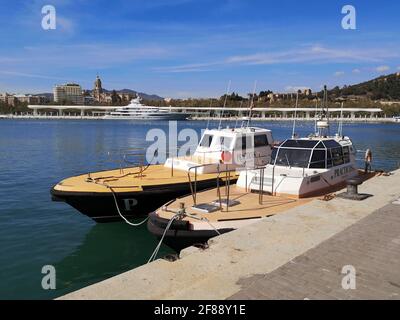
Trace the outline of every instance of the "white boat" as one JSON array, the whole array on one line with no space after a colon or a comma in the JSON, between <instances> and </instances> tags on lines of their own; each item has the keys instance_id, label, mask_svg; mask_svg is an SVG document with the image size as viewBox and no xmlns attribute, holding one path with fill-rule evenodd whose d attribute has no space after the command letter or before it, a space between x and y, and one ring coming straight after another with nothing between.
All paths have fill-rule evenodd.
<instances>
[{"instance_id":1,"label":"white boat","mask_svg":"<svg viewBox=\"0 0 400 320\"><path fill-rule=\"evenodd\" d=\"M186 120L189 116L189 114L180 112L171 112L170 108L163 107L147 106L140 103L141 99L138 95L138 98L132 99L129 105L117 108L115 111L110 112L110 114L104 116L103 119L133 120Z\"/></svg>"},{"instance_id":2,"label":"white boat","mask_svg":"<svg viewBox=\"0 0 400 320\"><path fill-rule=\"evenodd\" d=\"M274 148L271 158L271 162L262 170L254 170L240 176L237 184L240 187L246 187L246 180L248 184L247 188L254 190L262 190L272 195L291 196L298 198L302 198L325 194L344 184L347 180L358 175L358 171L356 165L355 149L349 137L343 137L337 136L331 137L311 136L307 138L293 139L288 139Z\"/></svg>"},{"instance_id":3,"label":"white boat","mask_svg":"<svg viewBox=\"0 0 400 320\"><path fill-rule=\"evenodd\" d=\"M188 171L188 168L196 168L197 174L205 174L215 172L222 168L229 171L240 168L264 166L270 161L273 143L273 138L271 130L254 127L241 127L243 128L210 129L205 130L201 140L194 153L188 158L168 158L165 164L166 167L173 168L180 170Z\"/></svg>"},{"instance_id":4,"label":"white boat","mask_svg":"<svg viewBox=\"0 0 400 320\"><path fill-rule=\"evenodd\" d=\"M239 174L235 171L252 164L263 165L269 162L273 143L271 130L256 128L227 129L217 128L215 129L206 129L193 154L187 154L190 149L183 148L170 154L165 164L151 164L154 160L148 160L149 164L143 163L133 163L134 159L140 159L146 154L147 150L135 149L129 150L125 153L121 150L121 161L118 168L106 171L101 171L70 177L61 181L51 189L52 200L65 202L97 222L105 222L137 217L153 211L163 204L176 198L190 193L192 189L199 191L213 187L218 183L223 184L236 183ZM159 153L155 149L154 156ZM125 160L128 167L124 167Z\"/></svg>"},{"instance_id":5,"label":"white boat","mask_svg":"<svg viewBox=\"0 0 400 320\"><path fill-rule=\"evenodd\" d=\"M356 162L356 151L350 138L342 135L342 122L340 123L338 133L333 136L329 134L329 110L327 106L327 92L325 87L324 101L326 105L322 107L322 111L319 118L316 122L316 132L304 138L298 138L295 132L295 122L293 130L292 138L284 141L273 149L270 163L262 170L255 170L247 172L246 176L242 175L239 179L237 185L243 187L268 193L274 195L289 196L299 198L303 198L326 194L335 190L340 186L344 186L347 180L356 177L358 173Z\"/></svg>"},{"instance_id":6,"label":"white boat","mask_svg":"<svg viewBox=\"0 0 400 320\"><path fill-rule=\"evenodd\" d=\"M240 172L239 178L236 185L218 186L199 192L191 188L191 195L179 198L166 204L151 214L148 223L148 229L163 242L178 252L183 248L196 244L203 244L213 237L259 221L265 217L269 217L308 202L305 198L322 195L338 191L347 180L356 177L359 173L356 166L356 151L350 138L342 135L341 125L338 134L331 136L329 132L329 113L327 108L316 123L316 132L305 138L297 138L294 122L292 137L273 147L271 159L267 165L255 163L245 165ZM367 179L371 175L363 175L362 179Z\"/></svg>"},{"instance_id":7,"label":"white boat","mask_svg":"<svg viewBox=\"0 0 400 320\"><path fill-rule=\"evenodd\" d=\"M400 116L394 116L393 119L394 122L400 123Z\"/></svg>"}]
</instances>

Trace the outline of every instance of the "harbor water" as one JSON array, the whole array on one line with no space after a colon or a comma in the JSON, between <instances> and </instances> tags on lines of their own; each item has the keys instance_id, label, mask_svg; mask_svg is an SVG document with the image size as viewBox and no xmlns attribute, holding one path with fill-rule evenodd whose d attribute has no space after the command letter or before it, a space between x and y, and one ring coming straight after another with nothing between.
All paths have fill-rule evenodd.
<instances>
[{"instance_id":1,"label":"harbor water","mask_svg":"<svg viewBox=\"0 0 400 320\"><path fill-rule=\"evenodd\" d=\"M153 142L145 140L149 129L162 129L168 134L168 122L77 120L23 120L5 119L0 121L0 299L48 299L56 297L110 277L146 263L158 242L147 230L145 225L133 227L121 222L97 224L65 203L52 202L49 191L52 186L64 178L83 173L118 167L118 163L107 161L107 152L125 148L145 147ZM365 150L369 148L373 153L373 169L394 170L400 166L400 124L344 123L343 134L350 136L360 152L358 156L360 168ZM275 140L283 140L292 134L292 122L255 122L257 126L272 129ZM56 273L56 290L44 290L41 284L43 276L42 268L47 265L55 266ZM199 133L207 126L216 127L219 123L202 121L178 121L178 129L192 129ZM310 122L298 122L296 131L301 137L314 131L314 124ZM173 252L168 247L161 247L160 257ZM222 123L233 127L236 123Z\"/></svg>"}]
</instances>

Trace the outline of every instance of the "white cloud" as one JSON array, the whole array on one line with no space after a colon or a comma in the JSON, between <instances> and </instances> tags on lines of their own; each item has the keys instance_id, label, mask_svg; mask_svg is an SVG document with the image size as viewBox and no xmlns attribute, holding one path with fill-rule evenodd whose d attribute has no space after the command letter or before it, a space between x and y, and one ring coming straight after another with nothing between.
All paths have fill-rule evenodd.
<instances>
[{"instance_id":1,"label":"white cloud","mask_svg":"<svg viewBox=\"0 0 400 320\"><path fill-rule=\"evenodd\" d=\"M352 72L352 73L357 74L361 73L361 70L356 68L357 69L353 69Z\"/></svg>"},{"instance_id":2,"label":"white cloud","mask_svg":"<svg viewBox=\"0 0 400 320\"><path fill-rule=\"evenodd\" d=\"M366 49L362 50L358 49L338 49L325 47L316 45L309 47L286 51L267 53L259 53L250 55L246 55L229 57L226 61L228 63L264 64L288 63L309 62L321 62L325 63L330 62L352 62L356 61L361 62L369 62L380 61L387 57L399 56L398 54L390 53L384 51L373 49Z\"/></svg>"},{"instance_id":3,"label":"white cloud","mask_svg":"<svg viewBox=\"0 0 400 320\"><path fill-rule=\"evenodd\" d=\"M383 66L378 66L375 70L378 72L383 73L381 72L385 72L391 69L390 68L390 67L386 65L381 65Z\"/></svg>"},{"instance_id":4,"label":"white cloud","mask_svg":"<svg viewBox=\"0 0 400 320\"><path fill-rule=\"evenodd\" d=\"M388 58L400 57L400 55L392 50L384 50L372 48L370 49L343 49L329 48L317 45L302 47L295 49L270 52L263 52L245 55L239 55L227 57L219 60L201 63L180 65L168 67L162 67L154 69L160 72L177 72L206 71L210 66L217 67L221 67L233 65L266 65L283 64L306 63L339 63L360 62L364 63L369 62L381 62Z\"/></svg>"},{"instance_id":5,"label":"white cloud","mask_svg":"<svg viewBox=\"0 0 400 320\"><path fill-rule=\"evenodd\" d=\"M23 72L16 72L12 71L0 70L0 74L2 74L12 76L20 77L35 78L46 79L59 80L63 80L67 81L69 79L63 78L50 76L39 74L35 74Z\"/></svg>"},{"instance_id":6,"label":"white cloud","mask_svg":"<svg viewBox=\"0 0 400 320\"><path fill-rule=\"evenodd\" d=\"M152 59L163 59L169 57L175 53L174 49L170 48L153 45L143 46L127 46L103 44L76 44L72 45L55 45L33 46L27 46L15 54L14 59L3 57L0 61L4 58L3 68L7 66L7 70L13 67L18 71L21 71L36 65L44 65L48 68L64 67L85 67L97 69L103 69L112 66L128 63Z\"/></svg>"},{"instance_id":7,"label":"white cloud","mask_svg":"<svg viewBox=\"0 0 400 320\"><path fill-rule=\"evenodd\" d=\"M304 86L287 86L283 89L287 92L291 93L295 93L299 90L303 91L307 89L310 89L310 87Z\"/></svg>"},{"instance_id":8,"label":"white cloud","mask_svg":"<svg viewBox=\"0 0 400 320\"><path fill-rule=\"evenodd\" d=\"M334 73L335 78L336 77L339 77L345 75L345 72L343 71L338 71Z\"/></svg>"},{"instance_id":9,"label":"white cloud","mask_svg":"<svg viewBox=\"0 0 400 320\"><path fill-rule=\"evenodd\" d=\"M188 64L176 66L165 67L153 68L153 71L160 72L176 73L193 72L203 72L210 71L214 70L209 67L215 66L219 64L218 62L213 62L215 63L208 63Z\"/></svg>"}]
</instances>

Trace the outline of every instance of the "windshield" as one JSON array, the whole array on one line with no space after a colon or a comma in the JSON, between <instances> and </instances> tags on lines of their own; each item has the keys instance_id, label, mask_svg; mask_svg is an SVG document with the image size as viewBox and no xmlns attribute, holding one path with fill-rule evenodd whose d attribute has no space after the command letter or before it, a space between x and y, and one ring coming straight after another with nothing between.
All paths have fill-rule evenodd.
<instances>
[{"instance_id":1,"label":"windshield","mask_svg":"<svg viewBox=\"0 0 400 320\"><path fill-rule=\"evenodd\" d=\"M215 147L220 149L223 150L230 150L233 139L230 137L226 137L223 136L219 137L215 143Z\"/></svg>"},{"instance_id":2,"label":"windshield","mask_svg":"<svg viewBox=\"0 0 400 320\"><path fill-rule=\"evenodd\" d=\"M278 153L277 154L275 164L278 165L292 167L308 167L309 159L310 161L311 150L303 149L289 149L281 148L277 151L273 150L272 158L272 162L274 158L274 154Z\"/></svg>"},{"instance_id":3,"label":"windshield","mask_svg":"<svg viewBox=\"0 0 400 320\"><path fill-rule=\"evenodd\" d=\"M205 134L202 139L200 143L200 146L203 147L210 147L213 137L213 135L207 134Z\"/></svg>"}]
</instances>

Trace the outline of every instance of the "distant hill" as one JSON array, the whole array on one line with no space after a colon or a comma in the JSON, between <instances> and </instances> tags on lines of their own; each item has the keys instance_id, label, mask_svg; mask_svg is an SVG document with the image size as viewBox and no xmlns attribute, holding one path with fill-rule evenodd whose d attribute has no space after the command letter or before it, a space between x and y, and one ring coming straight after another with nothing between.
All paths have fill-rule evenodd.
<instances>
[{"instance_id":1,"label":"distant hill","mask_svg":"<svg viewBox=\"0 0 400 320\"><path fill-rule=\"evenodd\" d=\"M355 96L368 98L372 100L385 100L387 101L400 100L400 73L396 73L394 74L381 76L372 80L368 81L358 84L347 86L341 88L337 87L329 91L329 96L342 97L348 97Z\"/></svg>"},{"instance_id":2,"label":"distant hill","mask_svg":"<svg viewBox=\"0 0 400 320\"><path fill-rule=\"evenodd\" d=\"M33 96L43 96L47 97L50 101L54 99L54 97L53 93L39 93L37 94L30 94Z\"/></svg>"},{"instance_id":3,"label":"distant hill","mask_svg":"<svg viewBox=\"0 0 400 320\"><path fill-rule=\"evenodd\" d=\"M140 92L135 91L130 89L124 89L120 90L114 90L118 93L129 94L135 95L133 94L138 94L142 99L147 100L163 100L164 98L154 94L148 94ZM109 90L103 89L103 91L107 92L111 92L113 90Z\"/></svg>"}]
</instances>

